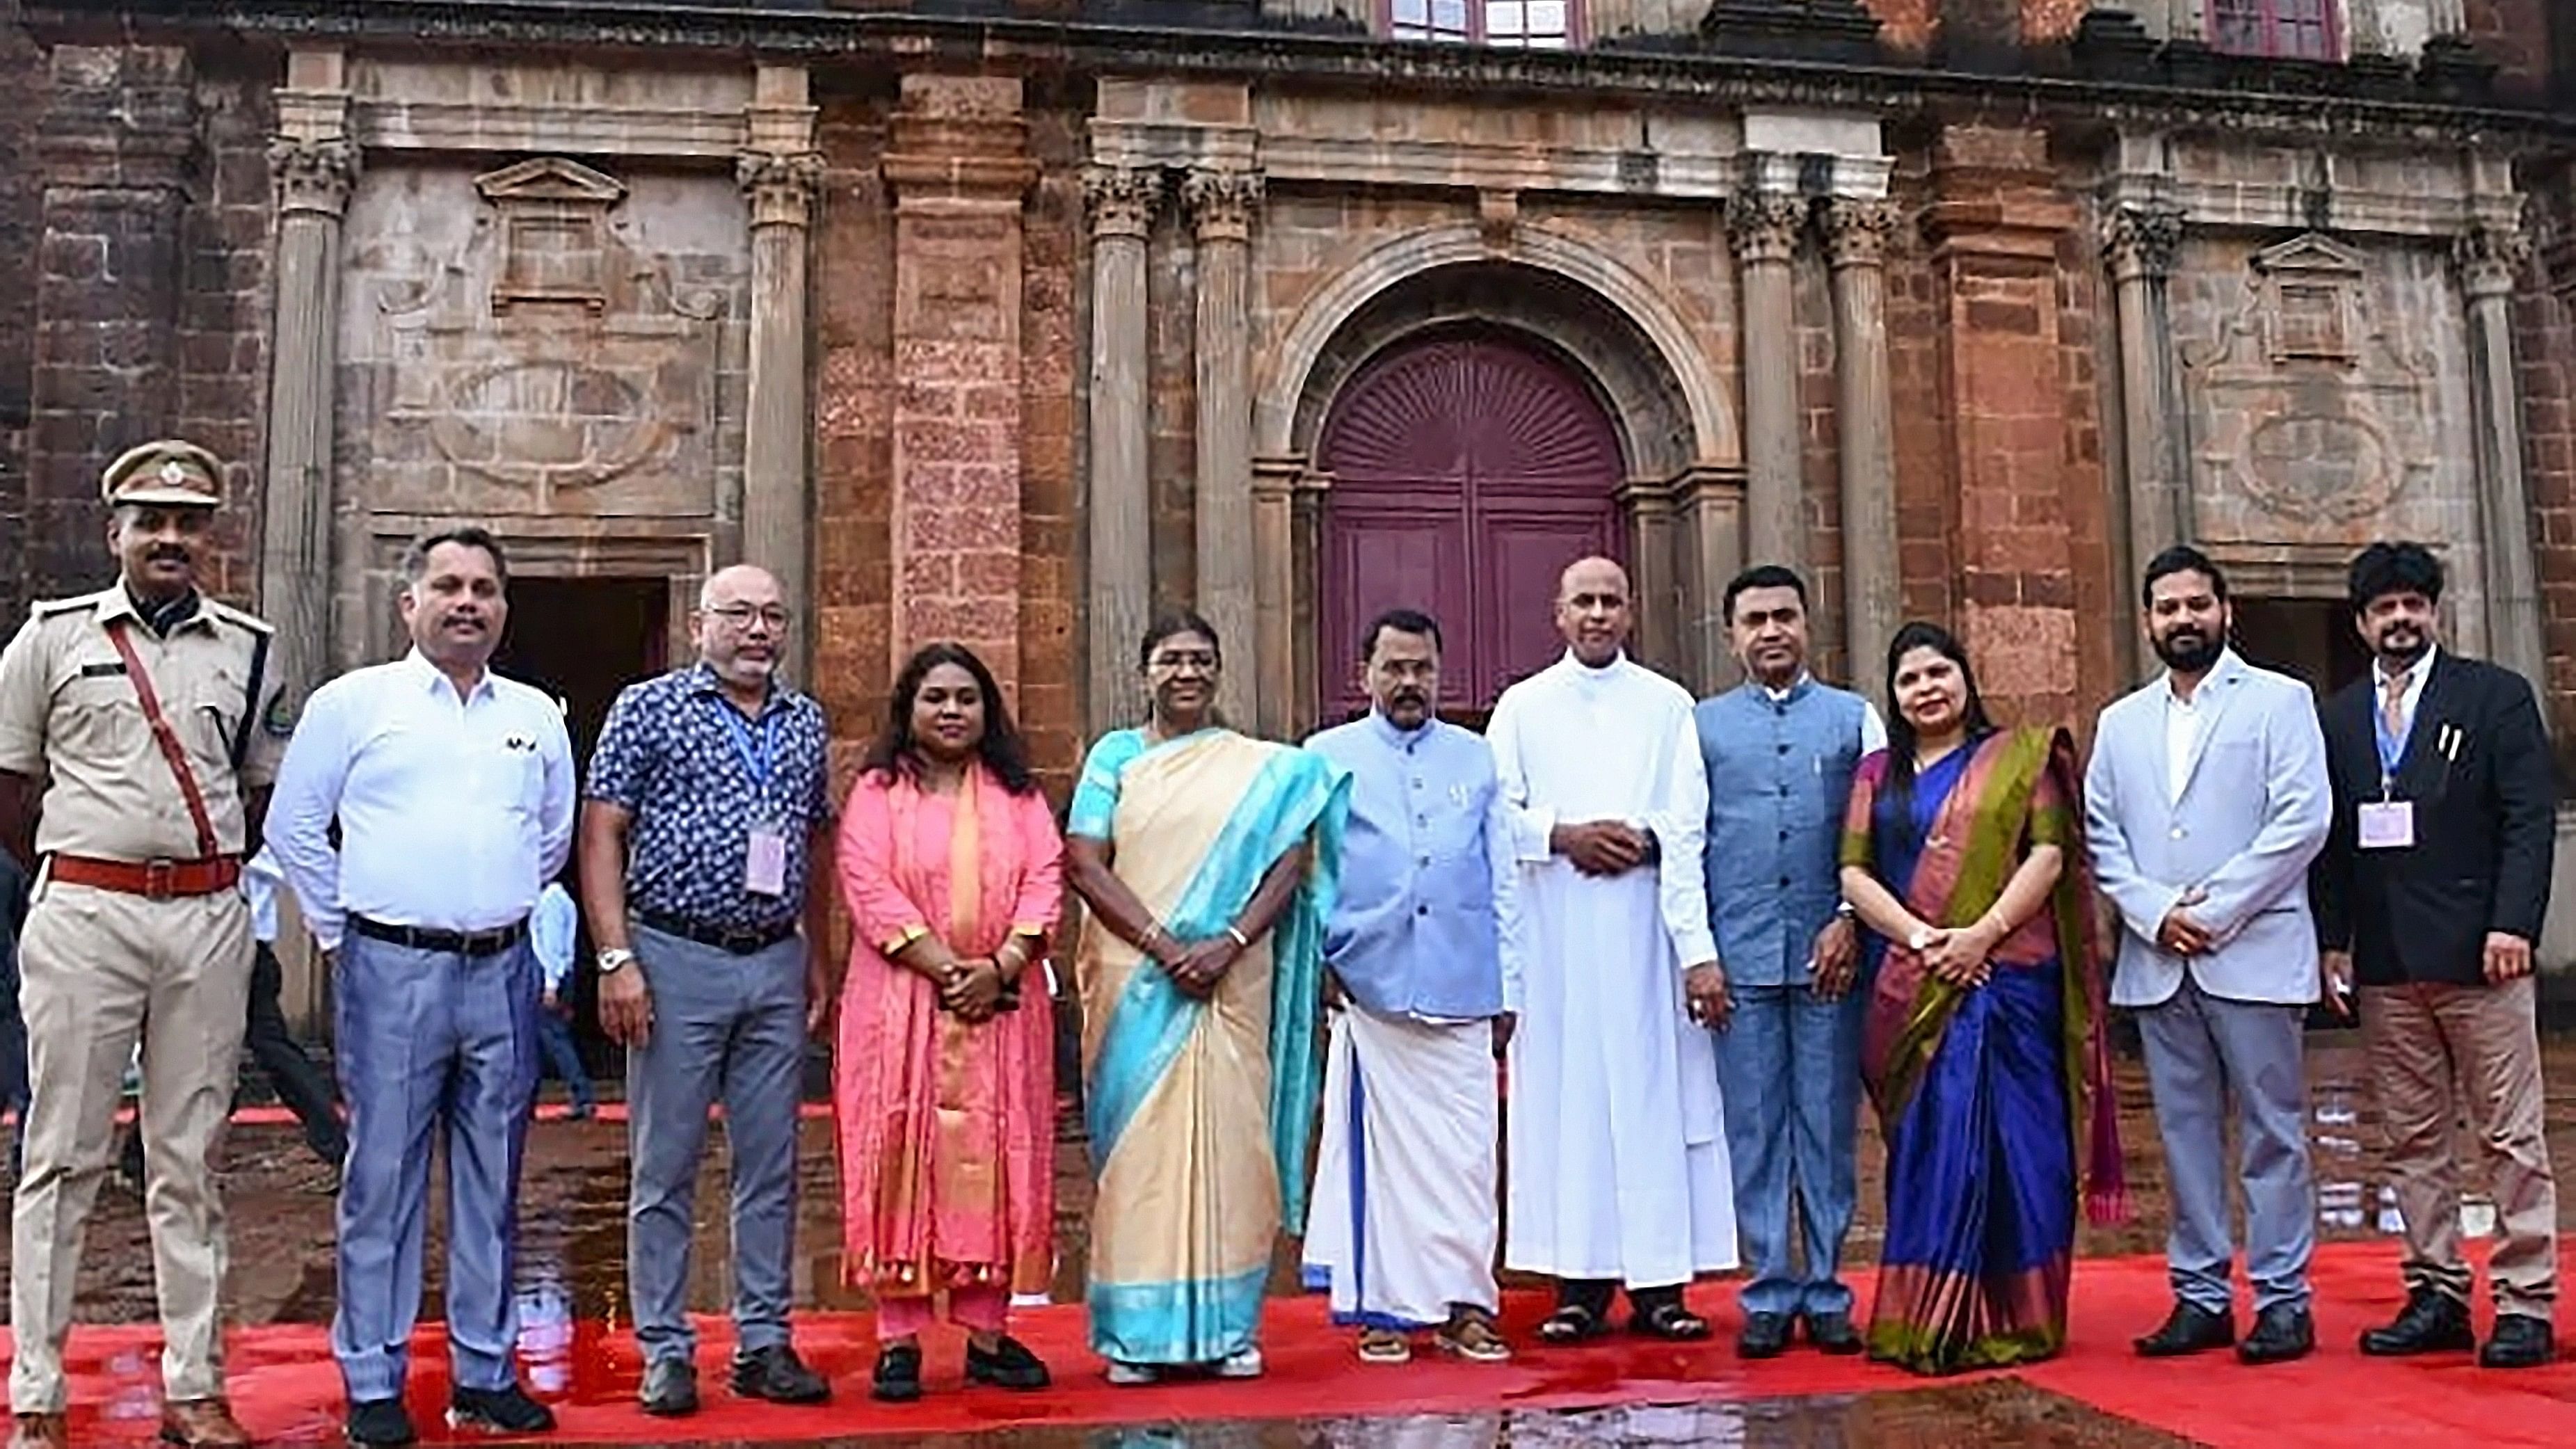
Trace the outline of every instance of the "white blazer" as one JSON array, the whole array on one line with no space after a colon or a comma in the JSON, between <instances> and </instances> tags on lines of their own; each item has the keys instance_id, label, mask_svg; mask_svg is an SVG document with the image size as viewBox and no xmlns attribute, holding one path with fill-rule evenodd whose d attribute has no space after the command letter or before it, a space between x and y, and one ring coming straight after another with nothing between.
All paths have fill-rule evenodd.
<instances>
[{"instance_id":1,"label":"white blazer","mask_svg":"<svg viewBox=\"0 0 2576 1449\"><path fill-rule=\"evenodd\" d=\"M2246 664L2230 650L2201 682L2194 699L2203 718L2179 799L2171 791L2166 726L2169 685L2163 677L2113 703L2101 715L2085 785L2087 837L2099 886L2117 907L2122 925L2111 999L2114 1005L2143 1008L2167 1001L2180 988L2186 966L2204 993L2223 999L2278 1004L2311 1004L2319 995L2317 940L2307 892L2307 870L2327 839L2332 803L2322 735L2310 689L2293 678ZM2212 951L2188 960L2156 946L2157 927L2185 893L2197 886L2207 897L2188 912L2215 937Z\"/></svg>"}]
</instances>

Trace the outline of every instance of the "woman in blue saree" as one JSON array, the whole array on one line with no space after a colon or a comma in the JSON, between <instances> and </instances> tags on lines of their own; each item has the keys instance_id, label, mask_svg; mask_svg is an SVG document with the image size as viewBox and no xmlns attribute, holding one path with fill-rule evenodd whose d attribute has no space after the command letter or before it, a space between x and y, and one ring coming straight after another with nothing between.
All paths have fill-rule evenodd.
<instances>
[{"instance_id":1,"label":"woman in blue saree","mask_svg":"<svg viewBox=\"0 0 2576 1449\"><path fill-rule=\"evenodd\" d=\"M1930 1375L2047 1359L2064 1347L2082 1156L2090 1155L2085 1189L2097 1219L2121 1211L2121 1166L2112 1101L2072 744L2063 731L1996 730L1988 720L1961 645L1938 626L1916 622L1899 631L1889 647L1888 696L1896 706L1888 750L1865 760L1854 780L1843 841L1843 892L1872 933L1862 1066L1887 1141L1887 1231L1867 1345L1873 1357Z\"/></svg>"},{"instance_id":2,"label":"woman in blue saree","mask_svg":"<svg viewBox=\"0 0 2576 1449\"><path fill-rule=\"evenodd\" d=\"M1196 1366L1241 1379L1263 1371L1255 1335L1278 1230L1300 1222L1317 1096L1322 924L1330 913L1348 782L1320 756L1228 730L1213 708L1222 662L1216 631L1193 614L1158 621L1139 653L1152 711L1146 726L1107 734L1091 749L1067 819L1067 879L1090 907L1076 957L1083 1008L1087 1129L1096 1184L1088 1276L1091 1337L1115 1384L1148 1383L1169 1367Z\"/></svg>"}]
</instances>

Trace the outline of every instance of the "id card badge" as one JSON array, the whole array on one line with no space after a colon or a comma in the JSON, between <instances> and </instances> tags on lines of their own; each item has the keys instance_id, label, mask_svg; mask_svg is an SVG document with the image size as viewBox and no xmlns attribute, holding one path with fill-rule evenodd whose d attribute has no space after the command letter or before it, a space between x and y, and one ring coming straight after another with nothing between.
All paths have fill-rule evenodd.
<instances>
[{"instance_id":1,"label":"id card badge","mask_svg":"<svg viewBox=\"0 0 2576 1449\"><path fill-rule=\"evenodd\" d=\"M2358 847L2365 850L2413 848L2415 841L2412 801L2381 801L2361 803L2358 808Z\"/></svg>"},{"instance_id":2,"label":"id card badge","mask_svg":"<svg viewBox=\"0 0 2576 1449\"><path fill-rule=\"evenodd\" d=\"M787 837L774 827L754 827L748 835L744 889L751 894L778 897L785 893L787 860Z\"/></svg>"}]
</instances>

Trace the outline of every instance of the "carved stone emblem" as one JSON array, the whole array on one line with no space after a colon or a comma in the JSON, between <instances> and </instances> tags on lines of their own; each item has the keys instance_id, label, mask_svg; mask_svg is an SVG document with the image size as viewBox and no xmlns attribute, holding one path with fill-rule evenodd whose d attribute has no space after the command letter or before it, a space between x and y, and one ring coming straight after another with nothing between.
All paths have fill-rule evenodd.
<instances>
[{"instance_id":1,"label":"carved stone emblem","mask_svg":"<svg viewBox=\"0 0 2576 1449\"><path fill-rule=\"evenodd\" d=\"M391 401L378 423L377 456L397 498L438 493L440 476L475 479L475 489L446 485L451 496L481 496L491 511L546 512L564 504L566 490L591 490L641 473L659 476L667 493L703 495L713 426L719 323L727 307L725 290L675 282L669 263L632 245L617 216L628 189L615 178L563 158L541 157L475 178L483 208L463 249L423 283L388 286L377 302L393 333L395 363L384 374Z\"/></svg>"},{"instance_id":2,"label":"carved stone emblem","mask_svg":"<svg viewBox=\"0 0 2576 1449\"><path fill-rule=\"evenodd\" d=\"M2242 496L2275 522L2264 533L2321 542L2341 539L2354 526L2385 512L2402 494L2431 476L2437 463L2430 446L2434 369L2430 358L2402 347L2379 323L2363 254L2323 234L2309 233L2267 249L2252 259L2240 303L2215 338L2182 351L2197 433L2198 487L2223 519L2229 495Z\"/></svg>"}]
</instances>

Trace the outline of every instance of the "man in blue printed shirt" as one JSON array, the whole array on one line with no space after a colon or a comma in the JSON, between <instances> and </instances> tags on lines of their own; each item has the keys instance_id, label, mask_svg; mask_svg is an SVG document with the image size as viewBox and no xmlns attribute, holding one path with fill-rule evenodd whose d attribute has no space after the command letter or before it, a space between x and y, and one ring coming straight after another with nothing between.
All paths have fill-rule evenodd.
<instances>
[{"instance_id":1,"label":"man in blue printed shirt","mask_svg":"<svg viewBox=\"0 0 2576 1449\"><path fill-rule=\"evenodd\" d=\"M1498 1235L1496 1049L1509 1034L1513 876L1508 821L1501 815L1493 756L1480 736L1437 719L1440 629L1427 614L1397 609L1374 620L1362 641L1363 679L1373 707L1367 718L1316 735L1307 746L1354 776L1337 906L1327 928L1326 957L1336 1001L1327 1066L1324 1129L1305 1253L1309 1282L1328 1281L1336 1321L1361 1325L1360 1358L1377 1364L1407 1361L1413 1332L1430 1327L1442 1352L1485 1363L1510 1357L1492 1319L1498 1302L1492 1267Z\"/></svg>"},{"instance_id":2,"label":"man in blue printed shirt","mask_svg":"<svg viewBox=\"0 0 2576 1449\"><path fill-rule=\"evenodd\" d=\"M712 1102L723 1101L730 1157L736 1341L730 1381L735 1395L803 1405L828 1399L828 1384L796 1358L789 1332L799 1098L805 1048L830 996L821 956L800 931L812 884L828 884L829 800L826 723L818 704L775 677L791 620L775 578L759 568L735 565L708 578L691 629L700 654L695 664L625 689L613 707L591 766L579 836L583 899L596 945L602 1027L627 1046L631 1160L629 1283L646 1371L639 1396L646 1413L677 1416L697 1409L693 1332L686 1314L695 1188Z\"/></svg>"}]
</instances>

